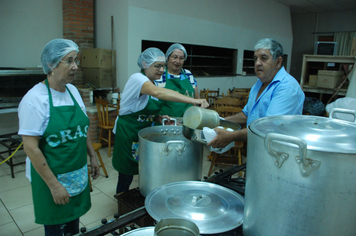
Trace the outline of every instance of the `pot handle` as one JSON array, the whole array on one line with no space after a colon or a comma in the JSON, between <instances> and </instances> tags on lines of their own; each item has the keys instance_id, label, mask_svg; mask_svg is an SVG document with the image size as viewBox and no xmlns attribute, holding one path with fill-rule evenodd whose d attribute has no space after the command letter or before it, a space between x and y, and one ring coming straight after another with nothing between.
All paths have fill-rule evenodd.
<instances>
[{"instance_id":1,"label":"pot handle","mask_svg":"<svg viewBox=\"0 0 356 236\"><path fill-rule=\"evenodd\" d=\"M302 139L296 137L280 134L274 133L270 133L266 135L264 144L268 152L272 157L277 167L280 168L286 159L288 159L289 155L288 153L277 152L271 148L271 142L276 141L294 144L299 147L299 156L296 156L296 161L299 166L300 171L302 176L305 177L309 176L312 171L320 166L321 162L316 160L314 160L307 158L307 143Z\"/></svg>"},{"instance_id":2,"label":"pot handle","mask_svg":"<svg viewBox=\"0 0 356 236\"><path fill-rule=\"evenodd\" d=\"M333 108L330 113L329 118L333 118L333 114L336 113L341 113L353 115L354 119L353 123L356 123L356 111L354 110L345 109L339 108Z\"/></svg>"},{"instance_id":3,"label":"pot handle","mask_svg":"<svg viewBox=\"0 0 356 236\"><path fill-rule=\"evenodd\" d=\"M169 119L174 121L174 126L177 126L177 120L175 118L171 118ZM165 118L163 119L162 120L162 124L164 127L165 123L164 125L165 121L169 120Z\"/></svg>"},{"instance_id":4,"label":"pot handle","mask_svg":"<svg viewBox=\"0 0 356 236\"><path fill-rule=\"evenodd\" d=\"M173 149L168 147L171 145L177 144L178 146L176 149L177 152L180 157L183 153L185 149L185 142L181 140L172 140L174 141L170 141L166 142L164 149L163 147L163 151L164 151L166 156L168 156L168 155L172 150ZM180 144L181 146L180 148L179 146Z\"/></svg>"}]
</instances>

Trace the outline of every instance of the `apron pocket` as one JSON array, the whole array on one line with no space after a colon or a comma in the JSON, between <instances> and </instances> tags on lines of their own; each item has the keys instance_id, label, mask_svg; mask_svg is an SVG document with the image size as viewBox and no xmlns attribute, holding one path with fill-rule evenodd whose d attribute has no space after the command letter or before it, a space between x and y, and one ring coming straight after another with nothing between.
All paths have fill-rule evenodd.
<instances>
[{"instance_id":1,"label":"apron pocket","mask_svg":"<svg viewBox=\"0 0 356 236\"><path fill-rule=\"evenodd\" d=\"M88 183L88 170L87 163L85 166L77 170L71 172L60 174L57 176L58 180L66 189L71 196L75 196L81 194L79 193L83 192L86 187Z\"/></svg>"}]
</instances>

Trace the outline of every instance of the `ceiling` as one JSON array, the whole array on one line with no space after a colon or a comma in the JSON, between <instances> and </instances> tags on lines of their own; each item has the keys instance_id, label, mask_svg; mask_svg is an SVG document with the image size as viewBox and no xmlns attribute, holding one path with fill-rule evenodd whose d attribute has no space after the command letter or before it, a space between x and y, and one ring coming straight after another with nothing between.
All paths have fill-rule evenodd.
<instances>
[{"instance_id":1,"label":"ceiling","mask_svg":"<svg viewBox=\"0 0 356 236\"><path fill-rule=\"evenodd\" d=\"M338 11L355 10L356 12L356 1L354 0L275 0L277 1L287 5L290 6L291 14L317 13L333 11Z\"/></svg>"}]
</instances>

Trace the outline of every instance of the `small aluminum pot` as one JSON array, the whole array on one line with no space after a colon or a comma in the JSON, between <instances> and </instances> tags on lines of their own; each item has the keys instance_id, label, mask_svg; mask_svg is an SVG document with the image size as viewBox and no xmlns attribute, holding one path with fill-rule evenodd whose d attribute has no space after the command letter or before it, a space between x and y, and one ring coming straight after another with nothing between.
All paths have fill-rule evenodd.
<instances>
[{"instance_id":1,"label":"small aluminum pot","mask_svg":"<svg viewBox=\"0 0 356 236\"><path fill-rule=\"evenodd\" d=\"M183 133L184 137L192 141L204 144L206 145L207 143L203 130L199 129L193 129L189 127L188 127L183 124ZM236 131L241 129L241 127L239 124L231 122L224 120L220 120L219 122L219 126L221 126L225 128L230 128Z\"/></svg>"},{"instance_id":2,"label":"small aluminum pot","mask_svg":"<svg viewBox=\"0 0 356 236\"><path fill-rule=\"evenodd\" d=\"M199 236L199 229L196 224L191 221L185 219L181 219L167 218L169 219L164 219L160 220L156 226L155 225L154 234L156 236Z\"/></svg>"}]
</instances>

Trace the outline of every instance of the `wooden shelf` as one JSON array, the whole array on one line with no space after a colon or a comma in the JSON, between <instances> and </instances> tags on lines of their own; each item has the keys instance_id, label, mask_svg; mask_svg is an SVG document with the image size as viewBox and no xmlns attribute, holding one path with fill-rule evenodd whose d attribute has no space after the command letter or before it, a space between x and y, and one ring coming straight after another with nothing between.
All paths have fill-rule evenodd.
<instances>
[{"instance_id":1,"label":"wooden shelf","mask_svg":"<svg viewBox=\"0 0 356 236\"><path fill-rule=\"evenodd\" d=\"M342 70L344 65L354 65L356 61L356 56L343 56L321 55L307 55L307 54L303 56L302 73L300 81L300 85L303 91L313 93L319 94L320 100L322 100L323 94L328 94L332 95L336 92L336 88L334 89L316 87L308 85L309 79L309 75L317 74L318 70ZM344 86L338 91L337 95L346 96L347 89L347 85L345 82L346 87ZM328 63L333 63L333 66L328 66Z\"/></svg>"},{"instance_id":2,"label":"wooden shelf","mask_svg":"<svg viewBox=\"0 0 356 236\"><path fill-rule=\"evenodd\" d=\"M334 89L322 88L306 85L303 86L303 91L306 92L318 93L327 94L333 94L335 90ZM340 89L338 93L340 95L345 96L347 91L347 89Z\"/></svg>"}]
</instances>

